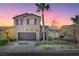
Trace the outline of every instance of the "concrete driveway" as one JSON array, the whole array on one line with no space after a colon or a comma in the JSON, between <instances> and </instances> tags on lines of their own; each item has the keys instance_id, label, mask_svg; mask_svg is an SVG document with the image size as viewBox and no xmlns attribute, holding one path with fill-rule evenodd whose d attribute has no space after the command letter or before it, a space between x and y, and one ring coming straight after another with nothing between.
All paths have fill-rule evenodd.
<instances>
[{"instance_id":1,"label":"concrete driveway","mask_svg":"<svg viewBox=\"0 0 79 59\"><path fill-rule=\"evenodd\" d=\"M34 48L36 43L36 42L31 41L33 42L29 41L30 42L26 41L17 41L15 42L10 42L9 44L2 46L0 46L0 53L25 53L33 51L32 50L32 48Z\"/></svg>"}]
</instances>

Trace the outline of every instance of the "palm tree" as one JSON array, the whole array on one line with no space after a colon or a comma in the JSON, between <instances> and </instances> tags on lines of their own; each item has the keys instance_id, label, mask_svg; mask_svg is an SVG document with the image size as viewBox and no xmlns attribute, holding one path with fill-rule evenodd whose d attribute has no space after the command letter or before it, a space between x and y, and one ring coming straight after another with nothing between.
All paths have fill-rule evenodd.
<instances>
[{"instance_id":1,"label":"palm tree","mask_svg":"<svg viewBox=\"0 0 79 59\"><path fill-rule=\"evenodd\" d=\"M49 4L43 3L37 3L35 4L37 7L37 12L41 12L42 13L41 17L42 19L42 23L43 29L42 27L43 33L43 41L45 41L45 36L44 25L45 27L44 18L44 12L45 10L49 10L50 7Z\"/></svg>"},{"instance_id":2,"label":"palm tree","mask_svg":"<svg viewBox=\"0 0 79 59\"><path fill-rule=\"evenodd\" d=\"M77 15L76 14L75 18L71 18L71 19L75 24L79 25L79 16Z\"/></svg>"},{"instance_id":3,"label":"palm tree","mask_svg":"<svg viewBox=\"0 0 79 59\"><path fill-rule=\"evenodd\" d=\"M75 37L77 37L79 36L78 32L79 32L79 16L77 15L73 18L70 19L78 26L77 28L77 32L76 30L77 33L77 36ZM77 38L78 40L79 38Z\"/></svg>"}]
</instances>

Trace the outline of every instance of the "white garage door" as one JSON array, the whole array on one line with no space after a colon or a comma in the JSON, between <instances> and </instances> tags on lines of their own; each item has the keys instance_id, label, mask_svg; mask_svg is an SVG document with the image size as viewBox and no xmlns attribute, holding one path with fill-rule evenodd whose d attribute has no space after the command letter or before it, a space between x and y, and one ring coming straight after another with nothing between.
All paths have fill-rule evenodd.
<instances>
[{"instance_id":1,"label":"white garage door","mask_svg":"<svg viewBox=\"0 0 79 59\"><path fill-rule=\"evenodd\" d=\"M31 41L35 41L36 39L36 33L18 33L18 40L22 40Z\"/></svg>"}]
</instances>

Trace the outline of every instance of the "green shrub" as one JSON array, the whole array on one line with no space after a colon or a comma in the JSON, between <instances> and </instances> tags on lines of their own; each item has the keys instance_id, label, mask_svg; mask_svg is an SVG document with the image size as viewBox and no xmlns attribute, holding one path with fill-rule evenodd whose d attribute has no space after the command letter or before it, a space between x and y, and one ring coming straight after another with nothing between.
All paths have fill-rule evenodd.
<instances>
[{"instance_id":1,"label":"green shrub","mask_svg":"<svg viewBox=\"0 0 79 59\"><path fill-rule=\"evenodd\" d=\"M67 42L69 41L57 42L53 42L49 41L41 44L44 45L69 45L73 43Z\"/></svg>"},{"instance_id":2,"label":"green shrub","mask_svg":"<svg viewBox=\"0 0 79 59\"><path fill-rule=\"evenodd\" d=\"M52 37L49 36L48 39L48 41L52 41Z\"/></svg>"},{"instance_id":3,"label":"green shrub","mask_svg":"<svg viewBox=\"0 0 79 59\"><path fill-rule=\"evenodd\" d=\"M41 45L41 47L46 49L49 48L49 45L47 44L43 45Z\"/></svg>"},{"instance_id":4,"label":"green shrub","mask_svg":"<svg viewBox=\"0 0 79 59\"><path fill-rule=\"evenodd\" d=\"M61 35L60 38L64 38L64 35Z\"/></svg>"},{"instance_id":5,"label":"green shrub","mask_svg":"<svg viewBox=\"0 0 79 59\"><path fill-rule=\"evenodd\" d=\"M8 40L4 38L1 38L0 41L0 45L4 45L8 43Z\"/></svg>"},{"instance_id":6,"label":"green shrub","mask_svg":"<svg viewBox=\"0 0 79 59\"><path fill-rule=\"evenodd\" d=\"M16 41L16 38L13 38L12 41Z\"/></svg>"},{"instance_id":7,"label":"green shrub","mask_svg":"<svg viewBox=\"0 0 79 59\"><path fill-rule=\"evenodd\" d=\"M73 44L73 42L71 41L64 41L64 44Z\"/></svg>"}]
</instances>

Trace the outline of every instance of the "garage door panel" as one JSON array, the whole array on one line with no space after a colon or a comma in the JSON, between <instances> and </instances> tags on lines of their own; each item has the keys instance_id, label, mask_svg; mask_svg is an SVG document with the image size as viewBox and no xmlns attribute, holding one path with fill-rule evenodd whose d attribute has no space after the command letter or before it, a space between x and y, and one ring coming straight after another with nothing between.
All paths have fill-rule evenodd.
<instances>
[{"instance_id":1,"label":"garage door panel","mask_svg":"<svg viewBox=\"0 0 79 59\"><path fill-rule=\"evenodd\" d=\"M18 33L18 39L21 40L31 41L35 41L36 39L36 33Z\"/></svg>"}]
</instances>

